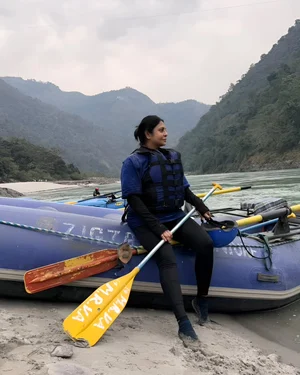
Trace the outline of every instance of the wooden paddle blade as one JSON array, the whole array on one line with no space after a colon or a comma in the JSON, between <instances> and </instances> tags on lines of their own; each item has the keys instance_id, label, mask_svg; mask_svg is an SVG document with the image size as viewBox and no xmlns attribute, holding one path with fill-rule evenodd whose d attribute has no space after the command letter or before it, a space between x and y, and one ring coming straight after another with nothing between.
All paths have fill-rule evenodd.
<instances>
[{"instance_id":1,"label":"wooden paddle blade","mask_svg":"<svg viewBox=\"0 0 300 375\"><path fill-rule=\"evenodd\" d=\"M100 287L94 292L79 306L63 321L63 330L76 342L82 346L91 346L95 345L117 318L126 306L131 290L134 278L140 269L136 267L128 274L105 284Z\"/></svg>"},{"instance_id":2,"label":"wooden paddle blade","mask_svg":"<svg viewBox=\"0 0 300 375\"><path fill-rule=\"evenodd\" d=\"M109 250L102 250L77 257L31 270L26 272L24 276L24 283L27 293L32 294L61 285L69 283L77 280L89 277L93 275L107 271L117 266L118 262L118 251L113 249Z\"/></svg>"}]
</instances>

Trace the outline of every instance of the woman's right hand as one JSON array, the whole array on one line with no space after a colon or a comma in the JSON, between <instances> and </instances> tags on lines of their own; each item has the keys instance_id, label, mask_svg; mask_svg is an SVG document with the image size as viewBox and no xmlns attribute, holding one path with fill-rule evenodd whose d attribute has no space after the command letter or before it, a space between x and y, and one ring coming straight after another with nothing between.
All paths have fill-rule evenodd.
<instances>
[{"instance_id":1,"label":"woman's right hand","mask_svg":"<svg viewBox=\"0 0 300 375\"><path fill-rule=\"evenodd\" d=\"M162 233L161 237L164 241L169 242L171 241L173 237L172 233L168 230L166 230L166 231Z\"/></svg>"}]
</instances>

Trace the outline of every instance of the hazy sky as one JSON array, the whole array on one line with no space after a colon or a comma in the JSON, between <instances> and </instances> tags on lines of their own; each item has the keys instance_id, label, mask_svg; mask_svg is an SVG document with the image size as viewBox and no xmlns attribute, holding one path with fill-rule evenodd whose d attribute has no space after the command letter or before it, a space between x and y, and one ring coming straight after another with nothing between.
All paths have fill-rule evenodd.
<instances>
[{"instance_id":1,"label":"hazy sky","mask_svg":"<svg viewBox=\"0 0 300 375\"><path fill-rule=\"evenodd\" d=\"M288 29L300 15L300 0L125 0L0 0L0 76L18 76L53 82L65 91L79 91L90 95L127 86L133 87L147 95L155 102L178 101L192 98L212 105L227 90L231 82L235 83L248 69L251 63L257 62L262 54L268 52L281 36L287 33Z\"/></svg>"}]
</instances>

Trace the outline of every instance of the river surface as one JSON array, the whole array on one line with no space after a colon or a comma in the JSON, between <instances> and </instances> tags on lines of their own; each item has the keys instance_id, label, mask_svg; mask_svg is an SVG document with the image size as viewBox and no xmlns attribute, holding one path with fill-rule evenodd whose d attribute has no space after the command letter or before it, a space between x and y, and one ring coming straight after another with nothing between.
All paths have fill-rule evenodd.
<instances>
[{"instance_id":1,"label":"river surface","mask_svg":"<svg viewBox=\"0 0 300 375\"><path fill-rule=\"evenodd\" d=\"M187 177L192 189L196 193L207 192L211 187L212 182L216 182L220 184L225 188L241 186L251 186L251 188L243 191L211 197L207 202L210 209L233 207L239 208L241 202L264 197L277 197L286 199L289 205L300 203L300 169L295 169L291 170L269 171L240 173L216 174L199 176L195 175L188 175ZM265 346L269 350L280 354L285 362L289 362L300 367L300 300L286 307L271 311L255 313L245 313L232 316L227 318L227 324L230 324L230 319L239 324L243 327L245 331L249 331L253 333L253 342L257 341L257 336L265 341L260 341L260 346ZM54 201L66 199L77 200L92 196L93 187L81 187L69 189L63 191L59 190L48 191L30 195L31 197ZM120 182L107 185L99 186L101 193L116 191L120 190ZM224 322L227 317L219 319Z\"/></svg>"}]
</instances>

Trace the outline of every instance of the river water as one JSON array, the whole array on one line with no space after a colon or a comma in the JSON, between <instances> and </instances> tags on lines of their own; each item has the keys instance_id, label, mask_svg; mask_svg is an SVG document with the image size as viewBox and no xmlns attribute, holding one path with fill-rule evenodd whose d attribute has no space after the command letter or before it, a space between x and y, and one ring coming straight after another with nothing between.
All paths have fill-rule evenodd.
<instances>
[{"instance_id":1,"label":"river water","mask_svg":"<svg viewBox=\"0 0 300 375\"><path fill-rule=\"evenodd\" d=\"M216 174L198 176L194 175L186 176L194 193L207 192L211 187L212 182L216 182L220 184L225 188L240 186L251 186L251 189L212 197L206 202L210 209L233 207L239 208L241 201L245 201L265 197L272 197L285 198L289 205L300 203L300 169L295 169L291 170L269 171L240 173ZM228 317L226 323L230 325L230 319L232 319L247 331L253 333L253 341L265 340L257 343L264 346L270 350L281 355L284 361L300 367L300 300L286 307L272 311L253 313L246 313ZM66 190L57 190L42 192L30 195L31 197L53 201L65 199L76 200L92 196L93 187L79 187ZM101 193L116 191L120 190L120 182L107 185L99 186ZM227 319L223 317L219 317L221 322Z\"/></svg>"},{"instance_id":2,"label":"river water","mask_svg":"<svg viewBox=\"0 0 300 375\"><path fill-rule=\"evenodd\" d=\"M278 197L287 199L289 205L300 203L300 169L294 169L292 170L271 171L240 173L216 174L198 176L196 175L188 175L187 177L192 189L195 193L206 192L212 187L212 182L216 182L220 184L225 188L240 186L252 186L252 189L244 190L239 192L211 197L207 203L210 208L214 208L234 206L238 208L241 200L246 200L258 197ZM32 194L29 196L52 201L68 199L75 200L91 197L94 187L88 186L81 186L74 188L70 188L63 191L59 189L58 190L46 191ZM101 194L102 193L120 190L120 182L99 186Z\"/></svg>"}]
</instances>

